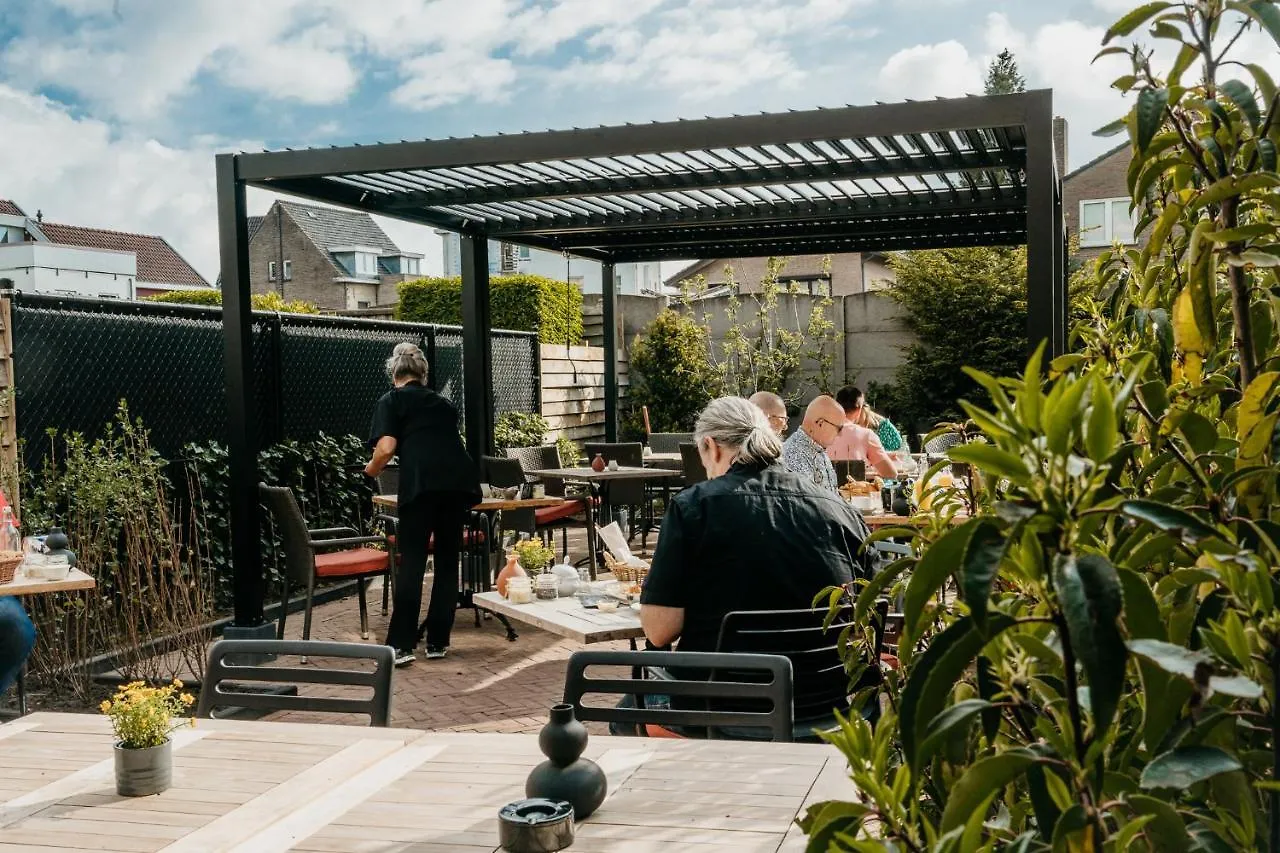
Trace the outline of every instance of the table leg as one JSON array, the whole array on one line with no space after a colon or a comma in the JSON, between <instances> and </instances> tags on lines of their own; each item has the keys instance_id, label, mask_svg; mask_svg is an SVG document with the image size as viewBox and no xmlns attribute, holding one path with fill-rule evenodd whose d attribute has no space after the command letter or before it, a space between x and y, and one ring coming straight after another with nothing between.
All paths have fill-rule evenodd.
<instances>
[{"instance_id":1,"label":"table leg","mask_svg":"<svg viewBox=\"0 0 1280 853\"><path fill-rule=\"evenodd\" d=\"M25 716L28 712L25 679L25 664L19 668L16 680L16 690L18 702L18 712L19 716Z\"/></svg>"}]
</instances>

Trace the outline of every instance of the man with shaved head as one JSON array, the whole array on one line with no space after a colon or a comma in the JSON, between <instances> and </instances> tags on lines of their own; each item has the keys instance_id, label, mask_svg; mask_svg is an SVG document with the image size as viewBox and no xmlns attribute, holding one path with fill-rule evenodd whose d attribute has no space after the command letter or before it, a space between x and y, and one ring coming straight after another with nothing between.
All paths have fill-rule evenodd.
<instances>
[{"instance_id":1,"label":"man with shaved head","mask_svg":"<svg viewBox=\"0 0 1280 853\"><path fill-rule=\"evenodd\" d=\"M823 489L836 492L838 488L837 476L831 461L825 451L840 435L846 422L843 408L834 398L824 395L816 398L807 407L801 428L784 442L782 461L788 470L802 477Z\"/></svg>"},{"instance_id":2,"label":"man with shaved head","mask_svg":"<svg viewBox=\"0 0 1280 853\"><path fill-rule=\"evenodd\" d=\"M771 427L780 438L785 434L788 424L788 418L785 403L777 394L765 391L757 391L748 400L764 413Z\"/></svg>"}]
</instances>

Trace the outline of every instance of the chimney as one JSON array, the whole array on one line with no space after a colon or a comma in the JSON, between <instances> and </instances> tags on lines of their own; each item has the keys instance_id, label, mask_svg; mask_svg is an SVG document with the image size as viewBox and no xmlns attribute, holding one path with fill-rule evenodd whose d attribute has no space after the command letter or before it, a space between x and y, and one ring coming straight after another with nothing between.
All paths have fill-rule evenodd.
<instances>
[{"instance_id":1,"label":"chimney","mask_svg":"<svg viewBox=\"0 0 1280 853\"><path fill-rule=\"evenodd\" d=\"M36 215L36 220L39 224L43 222L43 217L42 210L38 209Z\"/></svg>"},{"instance_id":2,"label":"chimney","mask_svg":"<svg viewBox=\"0 0 1280 853\"><path fill-rule=\"evenodd\" d=\"M1057 169L1059 178L1065 178L1067 171L1067 120L1062 117L1054 116L1052 123L1052 132L1054 144Z\"/></svg>"}]
</instances>

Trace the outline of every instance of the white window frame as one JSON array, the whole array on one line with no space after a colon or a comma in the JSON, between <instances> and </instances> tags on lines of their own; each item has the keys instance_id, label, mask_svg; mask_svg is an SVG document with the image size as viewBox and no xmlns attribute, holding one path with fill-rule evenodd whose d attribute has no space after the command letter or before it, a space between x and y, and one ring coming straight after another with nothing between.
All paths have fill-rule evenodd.
<instances>
[{"instance_id":1,"label":"white window frame","mask_svg":"<svg viewBox=\"0 0 1280 853\"><path fill-rule=\"evenodd\" d=\"M268 265L268 281L276 281L276 261L269 261L267 267Z\"/></svg>"},{"instance_id":2,"label":"white window frame","mask_svg":"<svg viewBox=\"0 0 1280 853\"><path fill-rule=\"evenodd\" d=\"M292 262L289 258L283 261L283 280L288 281L292 280Z\"/></svg>"},{"instance_id":3,"label":"white window frame","mask_svg":"<svg viewBox=\"0 0 1280 853\"><path fill-rule=\"evenodd\" d=\"M1132 201L1127 197L1113 197L1111 198L1085 199L1079 203L1077 232L1080 248L1106 248L1116 243L1113 216L1113 203L1122 202L1128 205ZM1084 226L1086 205L1099 204L1104 206L1104 223L1101 229L1086 230ZM1134 245L1138 242L1136 234L1129 234L1127 240L1119 242L1123 245Z\"/></svg>"}]
</instances>

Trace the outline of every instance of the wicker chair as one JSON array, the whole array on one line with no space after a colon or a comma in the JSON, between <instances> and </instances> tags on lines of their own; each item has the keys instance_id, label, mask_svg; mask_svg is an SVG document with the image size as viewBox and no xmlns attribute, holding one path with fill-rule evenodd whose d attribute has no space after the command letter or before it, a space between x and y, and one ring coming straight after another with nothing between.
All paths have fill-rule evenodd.
<instances>
[{"instance_id":1,"label":"wicker chair","mask_svg":"<svg viewBox=\"0 0 1280 853\"><path fill-rule=\"evenodd\" d=\"M686 443L692 443L694 439L692 433L649 433L648 438L648 446L653 453L678 453L680 445Z\"/></svg>"}]
</instances>

